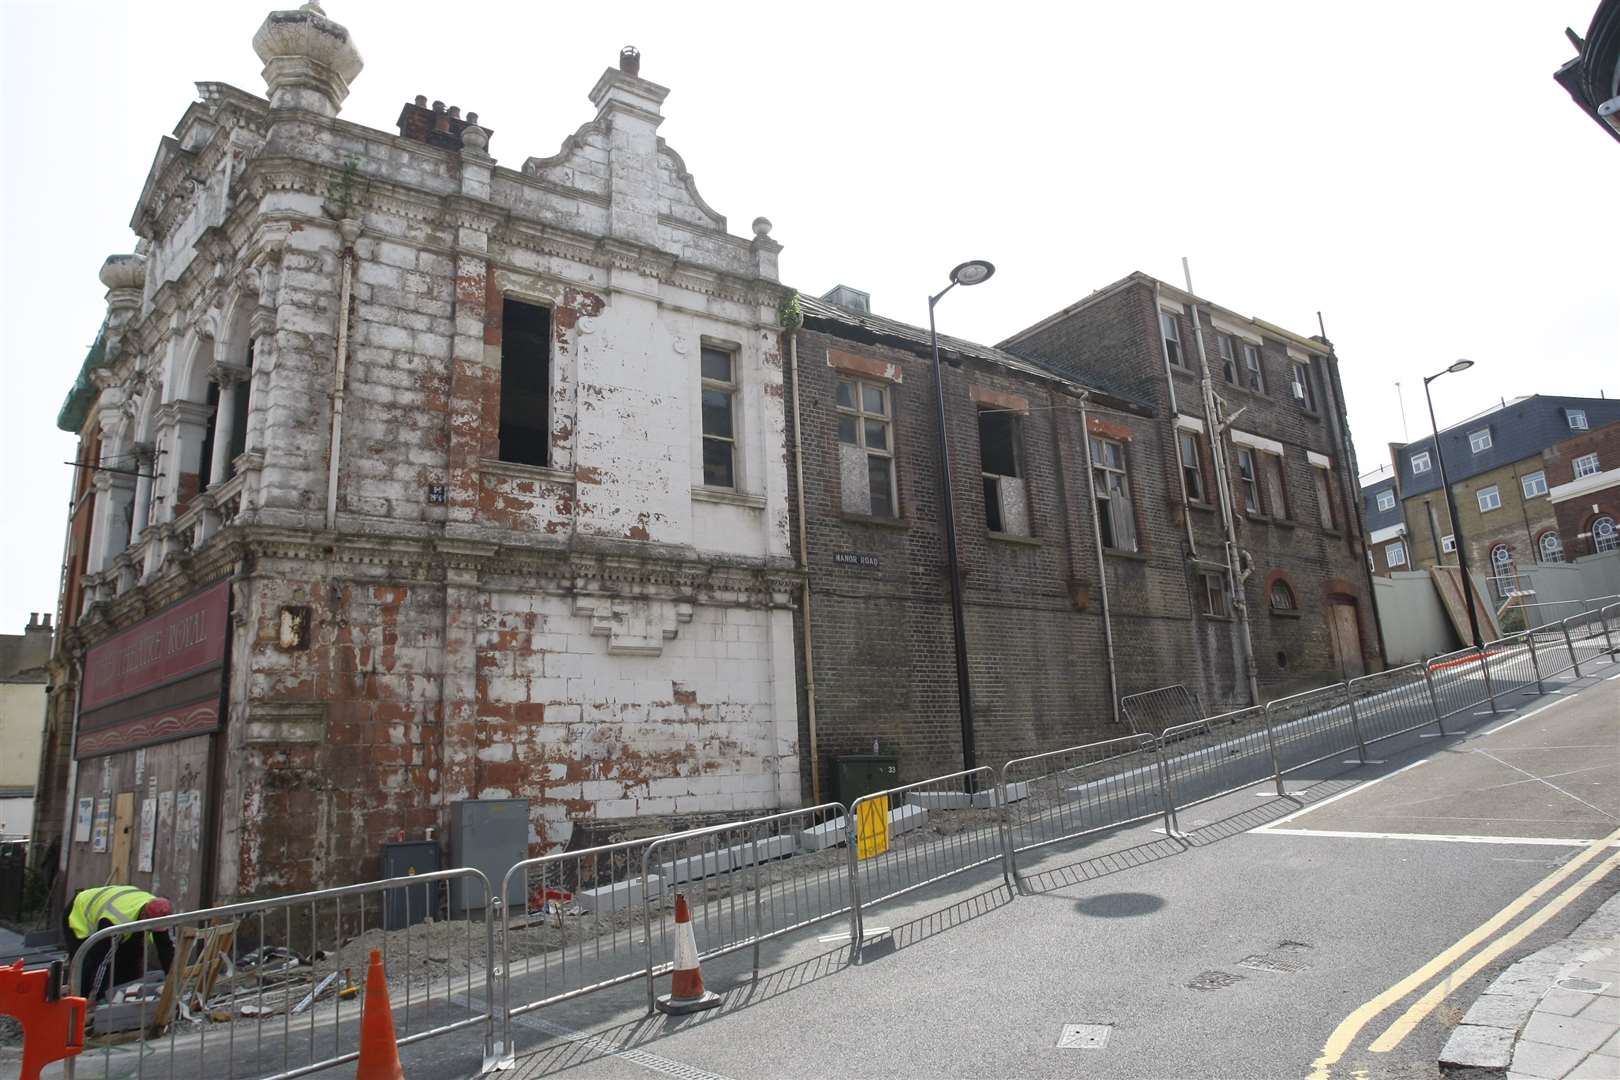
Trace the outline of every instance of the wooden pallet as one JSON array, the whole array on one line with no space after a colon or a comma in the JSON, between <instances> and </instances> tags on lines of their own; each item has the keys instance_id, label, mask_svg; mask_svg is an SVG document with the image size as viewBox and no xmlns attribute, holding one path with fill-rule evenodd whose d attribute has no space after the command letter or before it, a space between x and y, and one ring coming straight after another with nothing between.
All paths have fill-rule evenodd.
<instances>
[{"instance_id":1,"label":"wooden pallet","mask_svg":"<svg viewBox=\"0 0 1620 1080\"><path fill-rule=\"evenodd\" d=\"M153 1030L161 1030L171 1023L180 1006L194 1000L200 1005L209 999L233 949L237 923L232 921L206 927L181 927L177 936L174 962L167 976L153 1016Z\"/></svg>"}]
</instances>

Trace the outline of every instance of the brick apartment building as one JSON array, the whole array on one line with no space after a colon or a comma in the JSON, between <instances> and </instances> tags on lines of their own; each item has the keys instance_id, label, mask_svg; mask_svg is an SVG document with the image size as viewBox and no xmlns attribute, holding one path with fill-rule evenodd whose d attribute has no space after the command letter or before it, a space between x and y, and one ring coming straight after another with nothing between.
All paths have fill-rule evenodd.
<instances>
[{"instance_id":1,"label":"brick apartment building","mask_svg":"<svg viewBox=\"0 0 1620 1080\"><path fill-rule=\"evenodd\" d=\"M1380 658L1361 539L1361 515L1334 355L1329 345L1214 305L1135 273L993 348L949 338L944 342L944 381L978 760L985 763L1124 731L1111 715L1108 637L1111 630L1118 695L1184 681L1214 708L1248 704L1247 655L1262 699L1363 671ZM869 750L874 739L899 752L910 779L953 770L963 762L954 674L933 375L925 331L873 315L862 293L841 287L819 300L803 300L804 327L794 344L805 502L816 752L823 767L839 753ZM1197 318L1221 418L1245 408L1237 423L1211 431L1201 385ZM1235 556L1229 566L1222 501L1230 498Z\"/></svg>"},{"instance_id":2,"label":"brick apartment building","mask_svg":"<svg viewBox=\"0 0 1620 1080\"><path fill-rule=\"evenodd\" d=\"M129 879L182 903L351 882L374 875L381 841L446 826L451 803L467 798L528 798L533 851L578 841L575 825L607 831L755 812L800 801L791 605L797 579L788 543L776 244L763 217L740 239L702 199L682 159L657 135L666 88L641 78L633 49L589 91L596 112L551 155L500 168L477 116L419 98L402 109L398 134L355 125L337 114L362 61L349 32L309 5L269 15L252 43L266 66L267 97L210 82L160 146L133 216L139 251L107 260L108 318L61 415L82 446L65 591L51 707L53 802L40 847L66 834L67 887Z\"/></svg>"},{"instance_id":3,"label":"brick apartment building","mask_svg":"<svg viewBox=\"0 0 1620 1080\"><path fill-rule=\"evenodd\" d=\"M1440 431L1440 441L1471 567L1491 578L1493 595L1503 599L1518 587L1518 569L1537 562L1558 562L1615 548L1614 522L1620 518L1620 400L1534 395L1515 400ZM1372 545L1381 549L1377 570L1417 569L1442 563L1455 566L1455 532L1440 483L1433 437L1390 448L1395 476L1364 489L1364 496L1384 499L1391 483L1399 497L1407 566L1389 566L1390 540Z\"/></svg>"}]
</instances>

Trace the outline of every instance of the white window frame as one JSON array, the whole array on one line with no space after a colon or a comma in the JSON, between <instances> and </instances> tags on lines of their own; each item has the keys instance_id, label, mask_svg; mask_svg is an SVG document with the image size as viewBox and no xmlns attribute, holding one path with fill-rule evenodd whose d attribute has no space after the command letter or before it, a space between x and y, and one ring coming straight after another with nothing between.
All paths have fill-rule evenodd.
<instances>
[{"instance_id":1,"label":"white window frame","mask_svg":"<svg viewBox=\"0 0 1620 1080\"><path fill-rule=\"evenodd\" d=\"M738 356L736 351L717 345L703 344L700 348L700 431L702 444L712 442L725 445L729 448L731 460L731 484L710 484L706 474L703 478L703 486L719 490L742 491L742 481L738 450L740 445L740 436L738 412L739 387L737 379ZM731 432L730 436L711 435L701 429L702 399L704 391L724 394L727 400L727 408ZM724 355L729 362L729 380L718 380L702 373L702 360L705 353ZM699 467L703 468L703 457L700 452Z\"/></svg>"},{"instance_id":2,"label":"white window frame","mask_svg":"<svg viewBox=\"0 0 1620 1080\"><path fill-rule=\"evenodd\" d=\"M1593 520L1590 535L1590 541L1594 554L1620 550L1620 531L1617 531L1616 520L1613 516L1604 513Z\"/></svg>"},{"instance_id":3,"label":"white window frame","mask_svg":"<svg viewBox=\"0 0 1620 1080\"><path fill-rule=\"evenodd\" d=\"M1568 409L1565 413L1570 430L1589 430L1588 420L1584 409Z\"/></svg>"},{"instance_id":4,"label":"white window frame","mask_svg":"<svg viewBox=\"0 0 1620 1080\"><path fill-rule=\"evenodd\" d=\"M1441 538L1441 548L1443 553L1453 553L1456 549L1455 534L1447 534Z\"/></svg>"},{"instance_id":5,"label":"white window frame","mask_svg":"<svg viewBox=\"0 0 1620 1080\"><path fill-rule=\"evenodd\" d=\"M1473 431L1468 434L1471 452L1475 454L1482 453L1492 448L1493 443L1491 430L1487 428Z\"/></svg>"},{"instance_id":6,"label":"white window frame","mask_svg":"<svg viewBox=\"0 0 1620 1080\"><path fill-rule=\"evenodd\" d=\"M1499 488L1496 484L1480 489L1475 495L1480 513L1490 512L1501 508L1502 504Z\"/></svg>"},{"instance_id":7,"label":"white window frame","mask_svg":"<svg viewBox=\"0 0 1620 1080\"><path fill-rule=\"evenodd\" d=\"M1578 479L1599 473L1601 469L1598 454L1594 452L1575 458L1572 463L1574 472L1574 478Z\"/></svg>"},{"instance_id":8,"label":"white window frame","mask_svg":"<svg viewBox=\"0 0 1620 1080\"><path fill-rule=\"evenodd\" d=\"M1393 491L1388 490L1377 493L1377 508L1379 512L1387 512L1393 510L1396 505L1396 499Z\"/></svg>"},{"instance_id":9,"label":"white window frame","mask_svg":"<svg viewBox=\"0 0 1620 1080\"><path fill-rule=\"evenodd\" d=\"M871 514L890 520L898 520L902 514L898 499L897 469L895 462L893 400L890 386L884 382L862 379L852 375L839 374L837 382L851 384L854 389L854 408L838 404L835 390L835 410L838 415L854 417L856 437L855 445L859 446L867 457L881 457L888 460L889 498L892 515ZM866 426L867 421L881 422L886 430L887 448L873 448L867 445ZM869 388L878 391L882 396L884 412L880 414L865 411L864 390ZM844 442L835 429L835 436L840 443ZM870 493L868 493L868 504L870 513Z\"/></svg>"},{"instance_id":10,"label":"white window frame","mask_svg":"<svg viewBox=\"0 0 1620 1080\"><path fill-rule=\"evenodd\" d=\"M1242 346L1243 358L1243 386L1252 391L1262 394L1266 393L1261 350L1260 346L1245 341Z\"/></svg>"},{"instance_id":11,"label":"white window frame","mask_svg":"<svg viewBox=\"0 0 1620 1080\"><path fill-rule=\"evenodd\" d=\"M1174 313L1160 308L1160 322L1161 332L1165 345L1168 364L1174 367L1187 368L1186 356L1179 333L1179 321Z\"/></svg>"},{"instance_id":12,"label":"white window frame","mask_svg":"<svg viewBox=\"0 0 1620 1080\"><path fill-rule=\"evenodd\" d=\"M1528 499L1548 495L1549 491L1544 470L1539 470L1521 477L1521 487L1524 499Z\"/></svg>"},{"instance_id":13,"label":"white window frame","mask_svg":"<svg viewBox=\"0 0 1620 1080\"><path fill-rule=\"evenodd\" d=\"M1292 384L1300 388L1295 395L1302 408L1314 414L1317 410L1313 380L1309 363L1292 359L1290 365Z\"/></svg>"},{"instance_id":14,"label":"white window frame","mask_svg":"<svg viewBox=\"0 0 1620 1080\"><path fill-rule=\"evenodd\" d=\"M1223 367L1223 376L1226 382L1236 385L1238 373L1238 365L1236 341L1233 335L1218 330L1216 334L1218 355Z\"/></svg>"},{"instance_id":15,"label":"white window frame","mask_svg":"<svg viewBox=\"0 0 1620 1080\"><path fill-rule=\"evenodd\" d=\"M1390 568L1408 566L1407 556L1404 542L1398 540L1387 543L1384 550L1386 565Z\"/></svg>"},{"instance_id":16,"label":"white window frame","mask_svg":"<svg viewBox=\"0 0 1620 1080\"><path fill-rule=\"evenodd\" d=\"M1430 453L1426 451L1420 451L1412 455L1409 463L1412 475L1416 476L1428 473L1432 468Z\"/></svg>"},{"instance_id":17,"label":"white window frame","mask_svg":"<svg viewBox=\"0 0 1620 1080\"><path fill-rule=\"evenodd\" d=\"M1564 551L1561 537L1556 529L1546 529L1536 539L1536 558L1538 563L1549 564L1564 563Z\"/></svg>"}]
</instances>

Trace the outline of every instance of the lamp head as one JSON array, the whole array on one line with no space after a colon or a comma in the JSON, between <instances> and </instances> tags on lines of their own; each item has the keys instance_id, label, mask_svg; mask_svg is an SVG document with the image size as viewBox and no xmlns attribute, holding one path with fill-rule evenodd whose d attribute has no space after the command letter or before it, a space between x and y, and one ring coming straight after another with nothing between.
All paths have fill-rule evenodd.
<instances>
[{"instance_id":1,"label":"lamp head","mask_svg":"<svg viewBox=\"0 0 1620 1080\"><path fill-rule=\"evenodd\" d=\"M950 279L955 284L965 286L977 285L989 279L996 272L993 264L984 260L972 260L961 263L950 272Z\"/></svg>"},{"instance_id":2,"label":"lamp head","mask_svg":"<svg viewBox=\"0 0 1620 1080\"><path fill-rule=\"evenodd\" d=\"M1456 373L1467 369L1473 366L1474 362L1468 359L1459 359L1446 369L1448 373Z\"/></svg>"}]
</instances>

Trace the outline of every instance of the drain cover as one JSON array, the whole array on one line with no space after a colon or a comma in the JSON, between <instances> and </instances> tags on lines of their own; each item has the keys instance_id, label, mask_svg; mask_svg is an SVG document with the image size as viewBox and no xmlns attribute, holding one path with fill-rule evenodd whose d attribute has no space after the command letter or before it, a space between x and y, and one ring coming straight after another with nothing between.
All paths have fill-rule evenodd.
<instances>
[{"instance_id":1,"label":"drain cover","mask_svg":"<svg viewBox=\"0 0 1620 1080\"><path fill-rule=\"evenodd\" d=\"M1102 1049L1106 1047L1111 1033L1112 1024L1065 1024L1056 1045L1057 1049Z\"/></svg>"},{"instance_id":2,"label":"drain cover","mask_svg":"<svg viewBox=\"0 0 1620 1080\"><path fill-rule=\"evenodd\" d=\"M1292 974L1304 969L1308 965L1295 961L1282 960L1257 954L1243 958L1237 962L1238 966L1263 971L1288 974Z\"/></svg>"},{"instance_id":3,"label":"drain cover","mask_svg":"<svg viewBox=\"0 0 1620 1080\"><path fill-rule=\"evenodd\" d=\"M1610 984L1578 977L1568 977L1558 980L1555 985L1560 988L1572 991L1595 994L1601 993Z\"/></svg>"},{"instance_id":4,"label":"drain cover","mask_svg":"<svg viewBox=\"0 0 1620 1080\"><path fill-rule=\"evenodd\" d=\"M1243 980L1244 976L1232 973L1210 970L1201 973L1185 985L1191 989L1208 991L1224 988Z\"/></svg>"}]
</instances>

